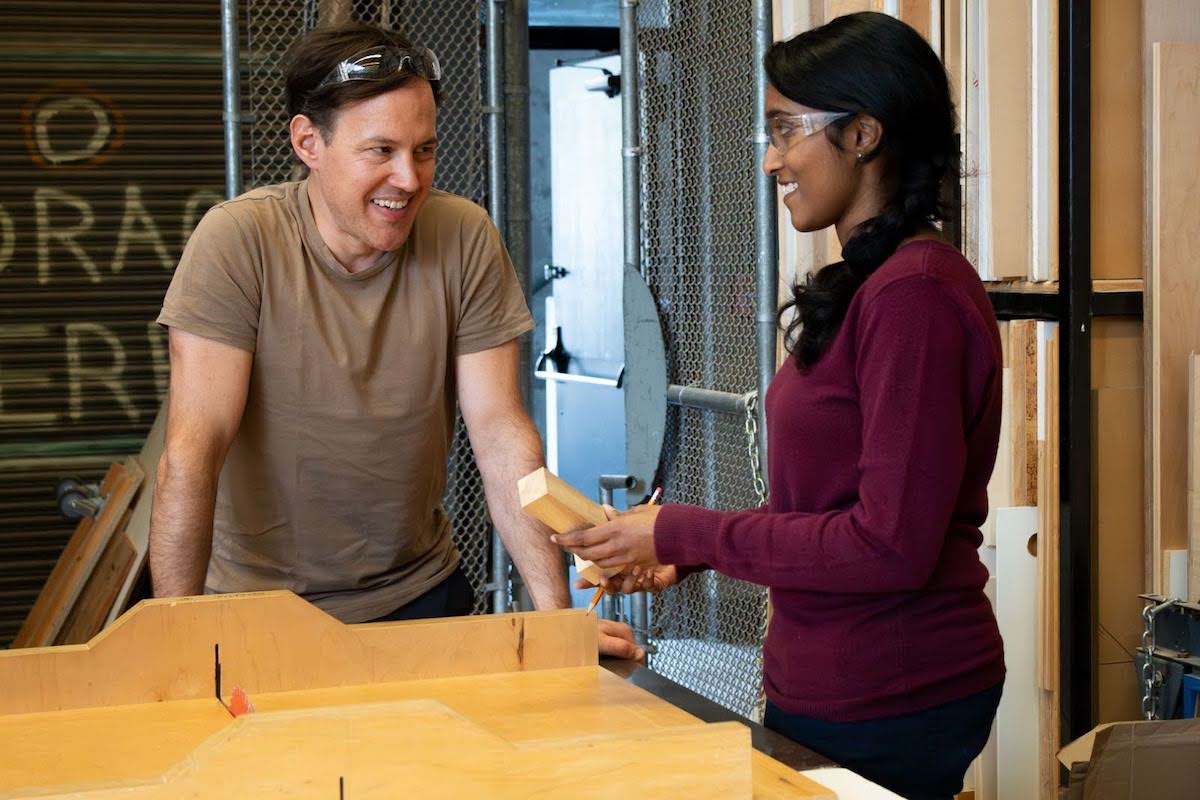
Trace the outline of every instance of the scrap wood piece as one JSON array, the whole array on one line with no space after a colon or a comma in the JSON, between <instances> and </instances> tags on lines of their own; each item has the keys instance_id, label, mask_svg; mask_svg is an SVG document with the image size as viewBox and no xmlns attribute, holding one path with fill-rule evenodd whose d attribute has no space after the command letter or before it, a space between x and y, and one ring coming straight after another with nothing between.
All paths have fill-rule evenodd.
<instances>
[{"instance_id":1,"label":"scrap wood piece","mask_svg":"<svg viewBox=\"0 0 1200 800\"><path fill-rule=\"evenodd\" d=\"M1200 603L1200 438L1200 385L1200 355L1194 352L1189 356L1189 398L1186 445L1187 451L1187 506L1188 514L1187 523L1188 539L1187 600Z\"/></svg>"},{"instance_id":2,"label":"scrap wood piece","mask_svg":"<svg viewBox=\"0 0 1200 800\"><path fill-rule=\"evenodd\" d=\"M100 495L106 500L96 517L83 519L76 528L12 645L16 648L45 646L53 644L81 594L89 577L99 561L143 480L143 472L133 459L111 465L100 487Z\"/></svg>"},{"instance_id":3,"label":"scrap wood piece","mask_svg":"<svg viewBox=\"0 0 1200 800\"><path fill-rule=\"evenodd\" d=\"M569 484L543 467L518 480L519 499L523 510L558 533L566 533L603 524L608 521L602 506L592 501ZM601 576L610 576L620 572L620 568L601 569L591 562L575 556L575 565L579 575L593 584L599 584Z\"/></svg>"},{"instance_id":4,"label":"scrap wood piece","mask_svg":"<svg viewBox=\"0 0 1200 800\"><path fill-rule=\"evenodd\" d=\"M1011 457L1011 479L1012 505L1018 507L1038 505L1038 347L1037 322L1033 320L1013 320L1008 323L1009 341L1010 394L1008 405L1012 412L1009 422Z\"/></svg>"}]
</instances>

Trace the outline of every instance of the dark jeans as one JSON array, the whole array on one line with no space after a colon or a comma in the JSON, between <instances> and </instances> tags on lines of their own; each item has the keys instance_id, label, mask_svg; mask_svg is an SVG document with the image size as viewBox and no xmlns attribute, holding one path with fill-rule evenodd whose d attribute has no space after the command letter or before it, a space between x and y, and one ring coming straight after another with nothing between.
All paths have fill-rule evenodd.
<instances>
[{"instance_id":1,"label":"dark jeans","mask_svg":"<svg viewBox=\"0 0 1200 800\"><path fill-rule=\"evenodd\" d=\"M474 607L475 597L473 588L460 566L445 580L408 603L392 612L370 621L375 622L409 620L453 616L464 616L470 614Z\"/></svg>"},{"instance_id":2,"label":"dark jeans","mask_svg":"<svg viewBox=\"0 0 1200 800\"><path fill-rule=\"evenodd\" d=\"M787 714L771 703L767 704L764 725L825 756L838 764L910 800L951 800L961 789L966 770L986 744L1001 695L1002 683L992 688L964 699L907 715L848 723L829 722Z\"/></svg>"}]
</instances>

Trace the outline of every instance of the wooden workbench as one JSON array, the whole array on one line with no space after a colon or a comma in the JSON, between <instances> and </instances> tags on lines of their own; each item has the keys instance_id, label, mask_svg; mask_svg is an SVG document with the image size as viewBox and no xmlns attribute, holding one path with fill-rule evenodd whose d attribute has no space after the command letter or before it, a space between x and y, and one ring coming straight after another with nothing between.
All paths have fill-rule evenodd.
<instances>
[{"instance_id":1,"label":"wooden workbench","mask_svg":"<svg viewBox=\"0 0 1200 800\"><path fill-rule=\"evenodd\" d=\"M0 797L138 798L275 796L329 798L485 796L499 798L551 795L605 798L634 791L640 796L833 798L833 793L751 747L751 730L736 722L706 723L597 665L594 618L576 610L345 626L288 592L145 601L87 645L0 651ZM235 686L245 689L256 711L234 719L216 695L218 657L222 696L227 700Z\"/></svg>"}]
</instances>

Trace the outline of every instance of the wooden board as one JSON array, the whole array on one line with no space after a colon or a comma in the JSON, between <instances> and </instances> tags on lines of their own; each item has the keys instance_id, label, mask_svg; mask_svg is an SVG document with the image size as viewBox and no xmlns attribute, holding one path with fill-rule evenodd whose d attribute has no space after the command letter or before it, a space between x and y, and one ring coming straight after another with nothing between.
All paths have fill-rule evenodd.
<instances>
[{"instance_id":1,"label":"wooden board","mask_svg":"<svg viewBox=\"0 0 1200 800\"><path fill-rule=\"evenodd\" d=\"M1097 547L1097 623L1099 723L1137 718L1140 713L1139 693L1129 690L1134 670L1133 653L1140 644L1143 603L1137 598L1144 585L1144 505L1142 500L1144 427L1142 423L1144 392L1141 386L1111 386L1093 390L1093 493ZM1093 341L1103 347L1102 338Z\"/></svg>"},{"instance_id":2,"label":"wooden board","mask_svg":"<svg viewBox=\"0 0 1200 800\"><path fill-rule=\"evenodd\" d=\"M422 678L593 665L597 663L596 618L578 610L346 625L287 591L145 600L87 644L0 652L0 714L27 713L213 696L215 681L214 645L219 645L224 687L240 686L254 693Z\"/></svg>"},{"instance_id":3,"label":"wooden board","mask_svg":"<svg viewBox=\"0 0 1200 800\"><path fill-rule=\"evenodd\" d=\"M134 502L129 523L125 528L125 532L134 551L134 559L123 582L118 591L105 622L109 624L128 609L133 589L147 562L151 511L159 461L163 449L166 425L166 406L165 401L160 408L137 459L144 475L143 485Z\"/></svg>"},{"instance_id":4,"label":"wooden board","mask_svg":"<svg viewBox=\"0 0 1200 800\"><path fill-rule=\"evenodd\" d=\"M1038 501L1038 388L1037 377L1038 353L1037 322L1032 320L1013 320L1008 323L1009 343L1010 397L1007 405L1013 412L1008 424L1011 440L1011 503L1015 506L1036 506Z\"/></svg>"},{"instance_id":5,"label":"wooden board","mask_svg":"<svg viewBox=\"0 0 1200 800\"><path fill-rule=\"evenodd\" d=\"M1058 276L1059 116L1058 27L1059 3L1066 0L1036 0L1031 7L1031 105L1030 150L1032 171L1030 188L1031 216L1030 234L1031 254L1031 278L1038 281L1057 280Z\"/></svg>"},{"instance_id":6,"label":"wooden board","mask_svg":"<svg viewBox=\"0 0 1200 800\"><path fill-rule=\"evenodd\" d=\"M518 480L518 491L522 509L556 532L563 533L604 524L608 520L602 507L543 467ZM601 575L613 575L620 572L620 567L603 569L575 555L574 562L579 575L594 585L599 584Z\"/></svg>"},{"instance_id":7,"label":"wooden board","mask_svg":"<svg viewBox=\"0 0 1200 800\"><path fill-rule=\"evenodd\" d=\"M1143 84L1141 3L1128 0L1091 0L1091 88L1091 273L1096 279L1139 278L1143 275L1143 250L1144 192L1142 101Z\"/></svg>"},{"instance_id":8,"label":"wooden board","mask_svg":"<svg viewBox=\"0 0 1200 800\"><path fill-rule=\"evenodd\" d=\"M134 547L124 531L131 512L127 512L124 521L110 540L65 622L54 644L79 644L86 643L101 630L133 565L136 555Z\"/></svg>"},{"instance_id":9,"label":"wooden board","mask_svg":"<svg viewBox=\"0 0 1200 800\"><path fill-rule=\"evenodd\" d=\"M106 474L100 488L100 496L107 499L95 518L84 518L77 527L55 566L22 627L12 643L13 648L37 647L53 644L91 574L144 478L140 469L132 460L121 464L113 464Z\"/></svg>"},{"instance_id":10,"label":"wooden board","mask_svg":"<svg viewBox=\"0 0 1200 800\"><path fill-rule=\"evenodd\" d=\"M1200 150L1195 142L1200 125L1200 44L1154 44L1152 141L1151 236L1152 252L1146 320L1149 336L1148 359L1150 467L1149 526L1154 590L1162 591L1161 551L1186 547L1186 447L1180 446L1186 437L1188 356L1200 347L1200 269Z\"/></svg>"},{"instance_id":11,"label":"wooden board","mask_svg":"<svg viewBox=\"0 0 1200 800\"><path fill-rule=\"evenodd\" d=\"M1187 483L1188 579L1188 600L1200 602L1200 355L1194 352L1189 355L1189 397L1186 444L1188 449L1187 472Z\"/></svg>"},{"instance_id":12,"label":"wooden board","mask_svg":"<svg viewBox=\"0 0 1200 800\"><path fill-rule=\"evenodd\" d=\"M1038 621L1038 685L1041 690L1056 691L1059 683L1059 591L1060 536L1059 419L1059 365L1058 326L1046 324L1044 382L1041 397L1045 399L1045 435L1040 444L1038 479ZM1052 762L1057 751L1056 747L1050 754Z\"/></svg>"},{"instance_id":13,"label":"wooden board","mask_svg":"<svg viewBox=\"0 0 1200 800\"><path fill-rule=\"evenodd\" d=\"M982 166L985 172L988 207L983 223L989 225L987 265L981 265L981 271L990 278L1031 277L1032 158L1031 140L1032 79L1031 72L1031 0L985 0L982 24L984 52L983 95L986 136L986 160Z\"/></svg>"}]
</instances>

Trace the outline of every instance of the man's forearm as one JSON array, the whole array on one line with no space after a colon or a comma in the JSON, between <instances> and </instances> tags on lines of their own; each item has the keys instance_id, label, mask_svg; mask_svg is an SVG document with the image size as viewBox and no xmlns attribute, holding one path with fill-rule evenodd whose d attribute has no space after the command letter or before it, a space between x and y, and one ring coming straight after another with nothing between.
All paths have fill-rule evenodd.
<instances>
[{"instance_id":1,"label":"man's forearm","mask_svg":"<svg viewBox=\"0 0 1200 800\"><path fill-rule=\"evenodd\" d=\"M149 555L154 597L172 597L202 594L211 549L216 483L207 469L189 469L172 466L164 454L156 480L151 522Z\"/></svg>"},{"instance_id":2,"label":"man's forearm","mask_svg":"<svg viewBox=\"0 0 1200 800\"><path fill-rule=\"evenodd\" d=\"M528 473L544 465L539 434L526 416L509 424L498 426L498 433L483 437L475 446L491 516L538 609L566 608L570 606L570 597L566 582L563 550L549 541L550 530L524 513L520 506L517 481Z\"/></svg>"}]
</instances>

